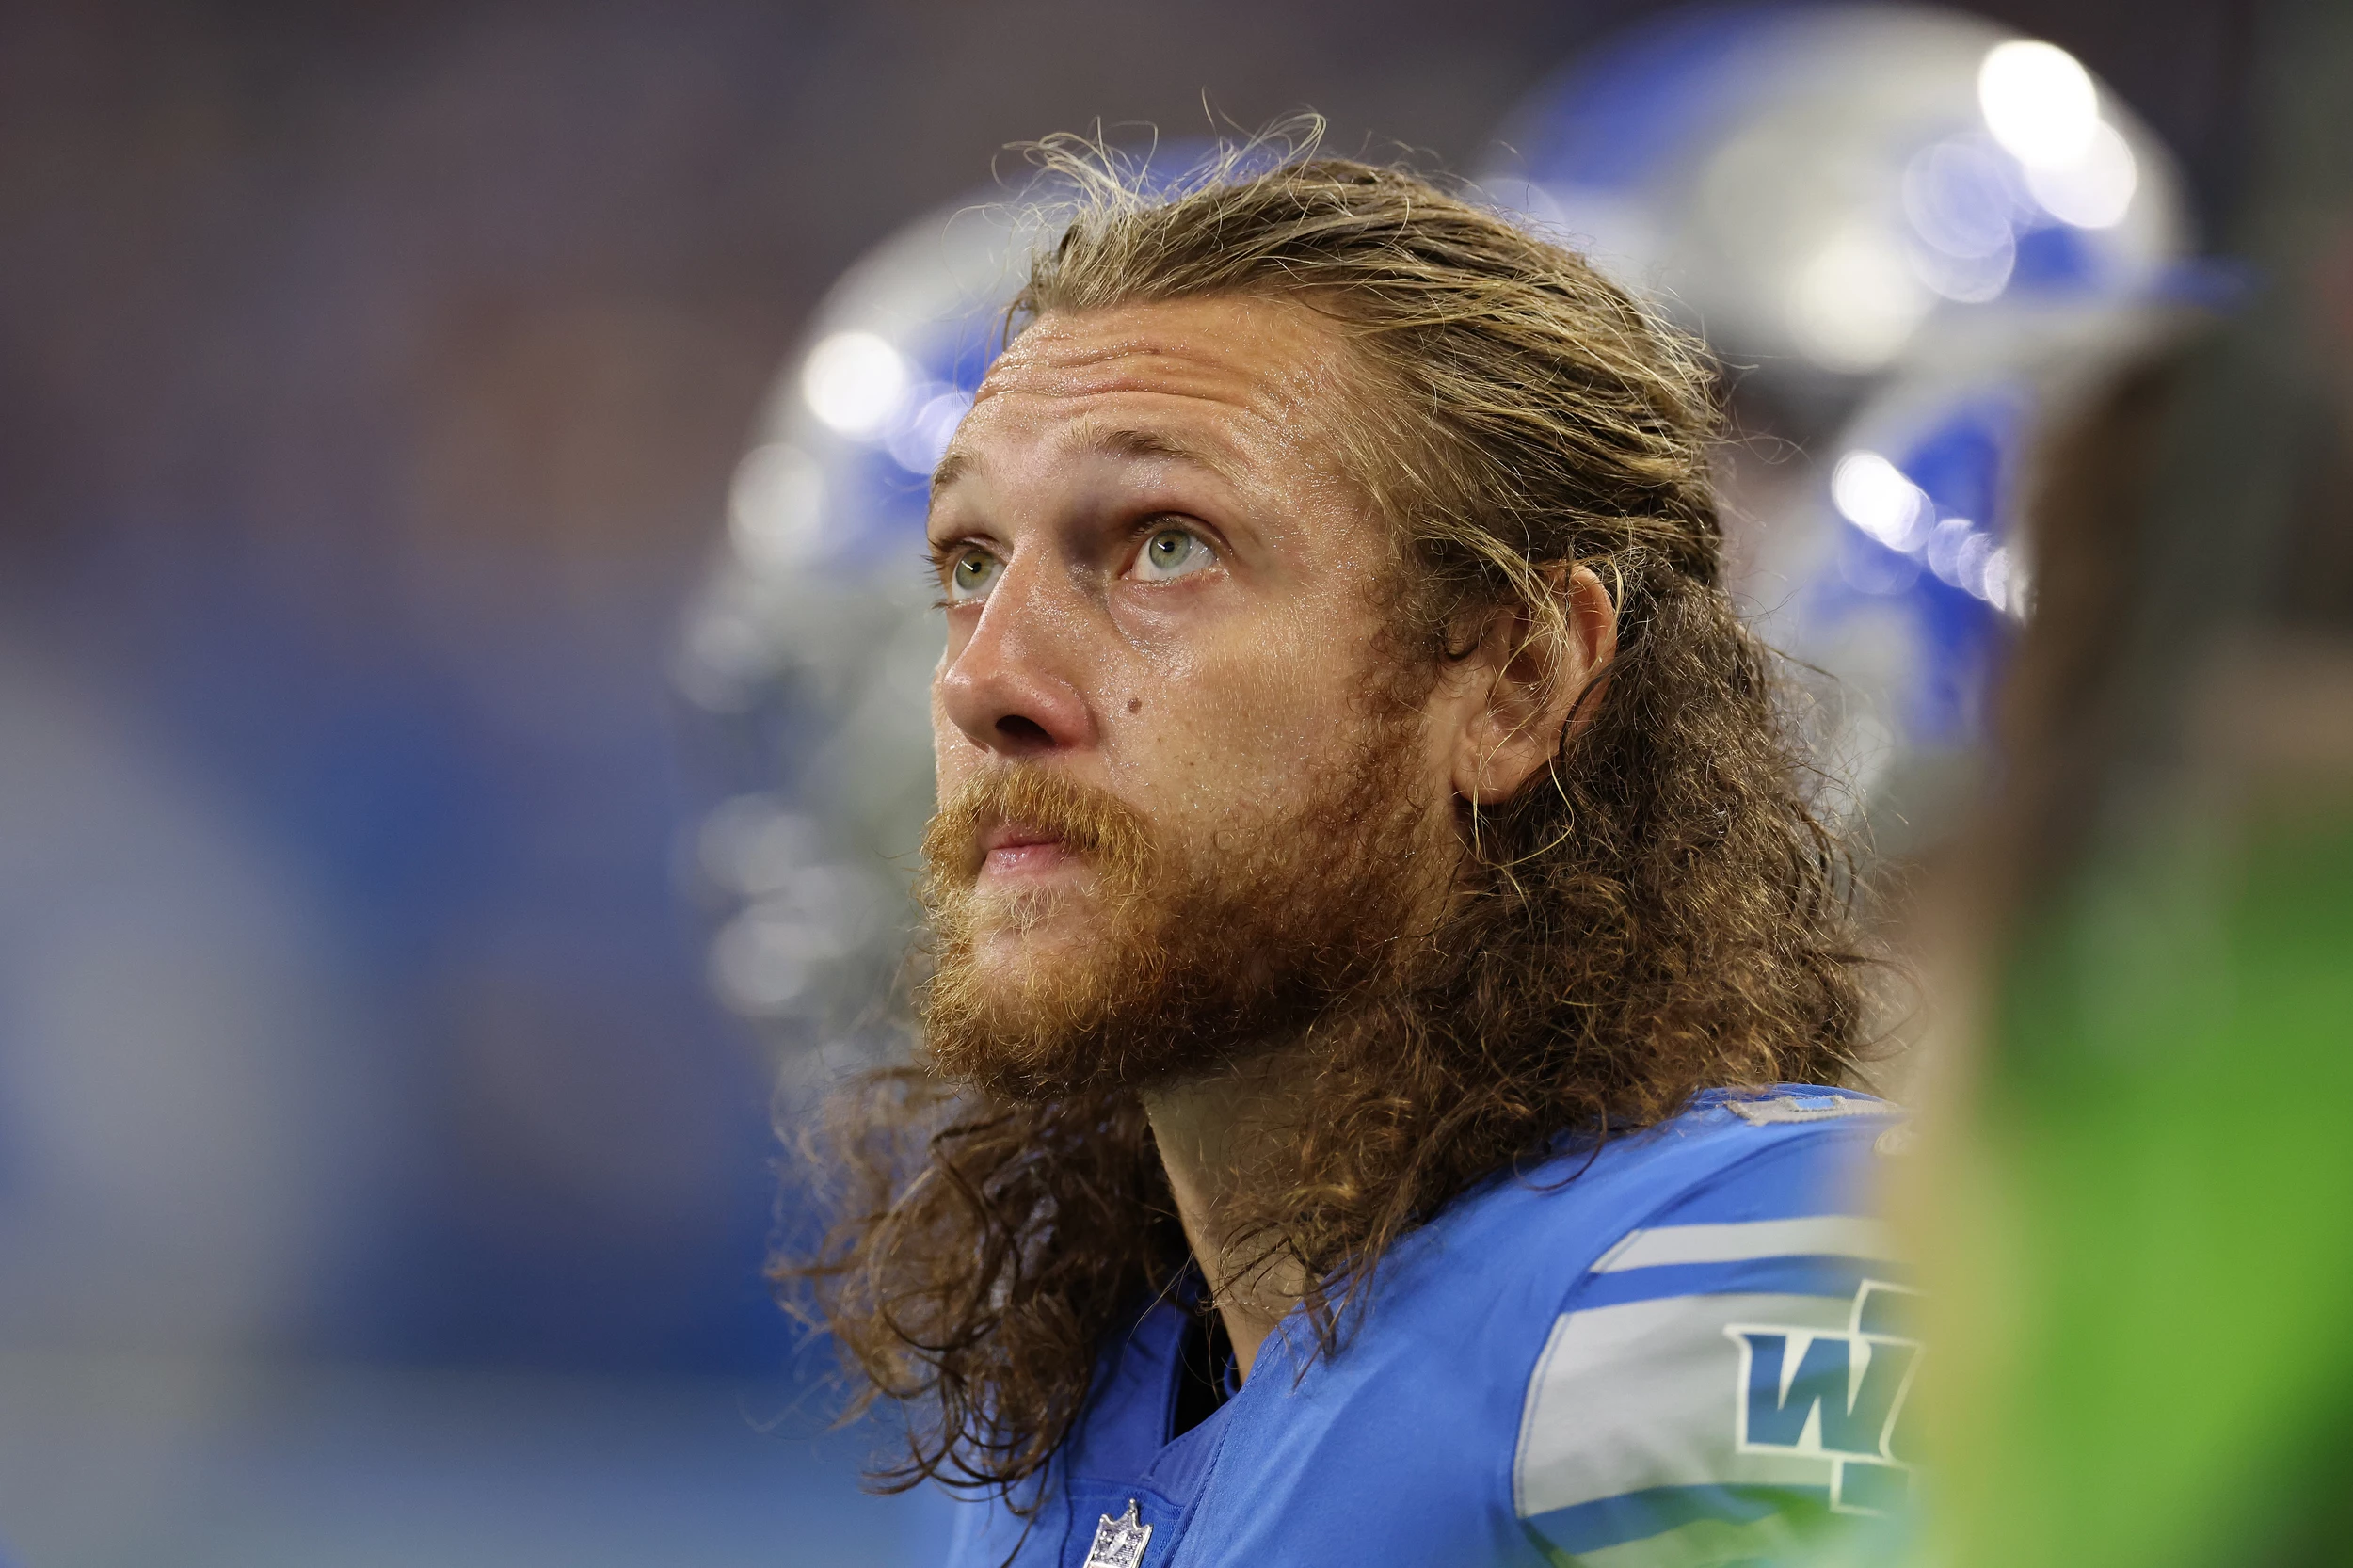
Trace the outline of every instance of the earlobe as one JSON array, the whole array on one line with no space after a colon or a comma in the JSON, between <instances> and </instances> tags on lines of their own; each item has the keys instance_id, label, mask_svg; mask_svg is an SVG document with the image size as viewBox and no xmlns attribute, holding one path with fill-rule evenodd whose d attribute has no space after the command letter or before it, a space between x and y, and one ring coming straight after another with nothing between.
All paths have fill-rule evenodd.
<instances>
[{"instance_id":1,"label":"earlobe","mask_svg":"<svg viewBox=\"0 0 2353 1568\"><path fill-rule=\"evenodd\" d=\"M1599 579L1589 567L1562 565L1548 572L1556 615L1538 617L1524 608L1498 608L1488 619L1475 650L1466 658L1452 783L1458 797L1477 805L1493 806L1513 799L1590 724L1599 691L1616 649L1616 608Z\"/></svg>"}]
</instances>

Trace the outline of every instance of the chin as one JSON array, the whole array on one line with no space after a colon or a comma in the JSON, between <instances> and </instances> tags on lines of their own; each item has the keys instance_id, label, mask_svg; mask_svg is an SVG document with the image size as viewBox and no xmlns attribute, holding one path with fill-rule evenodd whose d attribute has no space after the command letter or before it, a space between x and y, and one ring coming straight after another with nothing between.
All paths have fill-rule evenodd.
<instances>
[{"instance_id":1,"label":"chin","mask_svg":"<svg viewBox=\"0 0 2353 1568\"><path fill-rule=\"evenodd\" d=\"M988 991L1005 999L1063 988L1100 962L1100 929L1080 912L1064 909L1030 920L981 926L974 931L971 950L975 982Z\"/></svg>"},{"instance_id":2,"label":"chin","mask_svg":"<svg viewBox=\"0 0 2353 1568\"><path fill-rule=\"evenodd\" d=\"M986 947L1007 942L1050 946L1084 939L1100 927L1101 912L1091 889L1063 882L1026 878L1000 884L982 883L968 896L965 917L977 947Z\"/></svg>"}]
</instances>

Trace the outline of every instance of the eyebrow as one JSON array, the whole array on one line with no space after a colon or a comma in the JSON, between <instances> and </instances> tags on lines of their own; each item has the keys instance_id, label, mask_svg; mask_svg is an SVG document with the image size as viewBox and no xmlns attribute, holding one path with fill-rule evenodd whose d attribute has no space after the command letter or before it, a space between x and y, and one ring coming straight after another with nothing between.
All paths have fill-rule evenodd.
<instances>
[{"instance_id":1,"label":"eyebrow","mask_svg":"<svg viewBox=\"0 0 2353 1568\"><path fill-rule=\"evenodd\" d=\"M968 454L961 451L952 451L945 454L933 472L929 488L930 497L935 501L941 491L964 474L971 466Z\"/></svg>"},{"instance_id":2,"label":"eyebrow","mask_svg":"<svg viewBox=\"0 0 2353 1568\"><path fill-rule=\"evenodd\" d=\"M1233 476L1228 465L1201 449L1160 432L1122 426L1089 431L1080 449L1083 452L1140 458L1161 458L1196 465L1231 483ZM970 454L966 451L950 451L936 467L930 484L930 496L935 500L947 488L964 476L973 467Z\"/></svg>"}]
</instances>

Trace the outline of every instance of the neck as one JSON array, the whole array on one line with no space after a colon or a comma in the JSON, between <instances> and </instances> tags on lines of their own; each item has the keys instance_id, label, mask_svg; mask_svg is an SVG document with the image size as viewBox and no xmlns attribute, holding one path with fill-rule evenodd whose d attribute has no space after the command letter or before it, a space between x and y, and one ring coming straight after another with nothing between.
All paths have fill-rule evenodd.
<instances>
[{"instance_id":1,"label":"neck","mask_svg":"<svg viewBox=\"0 0 2353 1568\"><path fill-rule=\"evenodd\" d=\"M1305 1088L1309 1066L1298 1050L1276 1050L1199 1079L1147 1090L1142 1096L1189 1244L1223 1319L1243 1378L1248 1378L1261 1346L1301 1295L1305 1283L1286 1259L1253 1264L1253 1240L1235 1236L1232 1222L1237 1200L1263 1183L1282 1179L1295 1143L1296 1118L1289 1112Z\"/></svg>"}]
</instances>

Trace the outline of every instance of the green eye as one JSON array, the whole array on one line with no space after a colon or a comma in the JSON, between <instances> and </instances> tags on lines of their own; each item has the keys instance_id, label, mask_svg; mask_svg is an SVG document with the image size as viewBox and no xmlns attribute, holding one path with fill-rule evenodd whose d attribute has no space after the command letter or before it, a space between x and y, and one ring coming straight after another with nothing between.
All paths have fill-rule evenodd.
<instances>
[{"instance_id":1,"label":"green eye","mask_svg":"<svg viewBox=\"0 0 2353 1568\"><path fill-rule=\"evenodd\" d=\"M984 597L1001 569L1001 564L996 557L975 551L959 556L950 568L950 596L952 600L965 601Z\"/></svg>"},{"instance_id":2,"label":"green eye","mask_svg":"<svg viewBox=\"0 0 2353 1568\"><path fill-rule=\"evenodd\" d=\"M1190 531L1178 528L1163 528L1147 536L1139 554L1137 565L1138 575L1148 580L1164 580L1188 574L1209 565L1213 557L1207 544Z\"/></svg>"}]
</instances>

